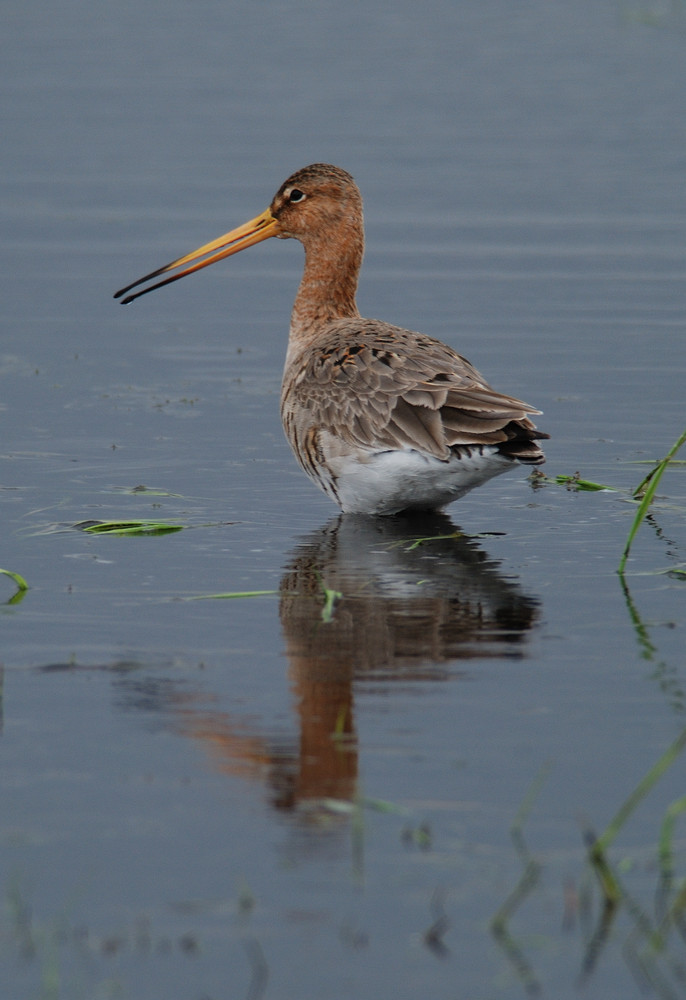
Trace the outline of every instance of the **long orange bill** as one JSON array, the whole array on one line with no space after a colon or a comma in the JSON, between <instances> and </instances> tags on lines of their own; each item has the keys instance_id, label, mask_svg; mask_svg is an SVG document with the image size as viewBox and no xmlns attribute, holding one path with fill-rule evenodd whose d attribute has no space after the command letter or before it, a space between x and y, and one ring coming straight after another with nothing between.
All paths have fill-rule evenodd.
<instances>
[{"instance_id":1,"label":"long orange bill","mask_svg":"<svg viewBox=\"0 0 686 1000\"><path fill-rule=\"evenodd\" d=\"M127 304L144 294L168 284L255 244L279 234L279 224L268 208L260 215L241 226L202 246L196 250L141 278L115 293L114 299L121 299L121 304ZM192 265L131 295L126 295L132 288L152 280L165 273L195 261Z\"/></svg>"}]
</instances>

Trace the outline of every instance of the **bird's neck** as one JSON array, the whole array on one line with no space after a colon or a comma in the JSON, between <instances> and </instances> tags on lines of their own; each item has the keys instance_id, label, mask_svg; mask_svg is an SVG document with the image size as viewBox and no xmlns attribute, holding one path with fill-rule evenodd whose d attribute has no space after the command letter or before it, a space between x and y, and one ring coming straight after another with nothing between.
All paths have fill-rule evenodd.
<instances>
[{"instance_id":1,"label":"bird's neck","mask_svg":"<svg viewBox=\"0 0 686 1000\"><path fill-rule=\"evenodd\" d=\"M308 240L305 246L305 268L292 311L288 355L292 355L317 340L328 322L338 319L360 317L355 298L364 249L364 240L360 227L341 228L316 239Z\"/></svg>"}]
</instances>

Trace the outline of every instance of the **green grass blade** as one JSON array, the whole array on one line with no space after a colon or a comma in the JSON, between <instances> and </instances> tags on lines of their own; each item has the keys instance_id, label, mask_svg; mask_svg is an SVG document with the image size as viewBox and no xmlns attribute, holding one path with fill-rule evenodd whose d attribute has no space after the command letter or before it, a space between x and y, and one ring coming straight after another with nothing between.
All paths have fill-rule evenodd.
<instances>
[{"instance_id":1,"label":"green grass blade","mask_svg":"<svg viewBox=\"0 0 686 1000\"><path fill-rule=\"evenodd\" d=\"M270 595L277 595L281 592L277 590L261 590L257 591L231 592L197 595L183 599L186 600L219 600L230 599L249 598Z\"/></svg>"},{"instance_id":2,"label":"green grass blade","mask_svg":"<svg viewBox=\"0 0 686 1000\"><path fill-rule=\"evenodd\" d=\"M554 478L554 482L559 485L563 485L572 490L593 492L598 491L607 491L616 492L615 488L589 480L580 478L579 473L572 475L558 475Z\"/></svg>"},{"instance_id":3,"label":"green grass blade","mask_svg":"<svg viewBox=\"0 0 686 1000\"><path fill-rule=\"evenodd\" d=\"M0 574L5 575L12 579L16 585L19 591L23 592L28 590L28 585L24 578L19 574L13 571L2 569L0 569Z\"/></svg>"},{"instance_id":4,"label":"green grass blade","mask_svg":"<svg viewBox=\"0 0 686 1000\"><path fill-rule=\"evenodd\" d=\"M641 524L645 517L652 501L663 473L676 453L686 441L686 432L685 430L667 454L641 482L634 492L635 497L642 496L636 515L630 529L626 544L618 568L618 573L623 576L632 544Z\"/></svg>"},{"instance_id":5,"label":"green grass blade","mask_svg":"<svg viewBox=\"0 0 686 1000\"><path fill-rule=\"evenodd\" d=\"M653 468L639 484L634 491L633 495L638 498L642 496L648 484L659 468L663 463L682 464L686 464L686 461L680 460L674 462L673 457L686 441L686 430L673 446L665 457L659 462L655 464Z\"/></svg>"},{"instance_id":6,"label":"green grass blade","mask_svg":"<svg viewBox=\"0 0 686 1000\"><path fill-rule=\"evenodd\" d=\"M638 784L600 836L590 838L588 853L589 861L601 884L607 906L614 908L622 899L626 904L627 898L607 859L607 850L629 817L641 801L650 791L686 746L686 728L658 760ZM669 840L669 826L663 832L661 844L663 851Z\"/></svg>"},{"instance_id":7,"label":"green grass blade","mask_svg":"<svg viewBox=\"0 0 686 1000\"><path fill-rule=\"evenodd\" d=\"M76 523L73 527L90 534L137 535L159 535L177 532L183 529L183 525L151 520L126 520L124 521L88 521Z\"/></svg>"},{"instance_id":8,"label":"green grass blade","mask_svg":"<svg viewBox=\"0 0 686 1000\"><path fill-rule=\"evenodd\" d=\"M671 875L673 851L673 842L674 832L677 820L682 814L686 812L686 795L671 804L667 810L661 828L659 842L659 855L662 872Z\"/></svg>"},{"instance_id":9,"label":"green grass blade","mask_svg":"<svg viewBox=\"0 0 686 1000\"><path fill-rule=\"evenodd\" d=\"M673 763L686 746L686 728L658 760L643 778L620 808L606 829L596 840L591 849L592 855L596 852L604 853L616 836L630 815L641 801Z\"/></svg>"},{"instance_id":10,"label":"green grass blade","mask_svg":"<svg viewBox=\"0 0 686 1000\"><path fill-rule=\"evenodd\" d=\"M321 618L324 623L329 623L332 621L336 602L344 596L341 592L325 587L323 589L325 599L325 603L321 613Z\"/></svg>"}]
</instances>

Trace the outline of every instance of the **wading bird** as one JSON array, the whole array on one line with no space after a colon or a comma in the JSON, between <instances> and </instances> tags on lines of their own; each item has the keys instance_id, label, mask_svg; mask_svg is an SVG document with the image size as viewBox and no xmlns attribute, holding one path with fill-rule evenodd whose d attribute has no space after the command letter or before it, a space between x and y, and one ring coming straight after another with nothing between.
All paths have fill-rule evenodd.
<instances>
[{"instance_id":1,"label":"wading bird","mask_svg":"<svg viewBox=\"0 0 686 1000\"><path fill-rule=\"evenodd\" d=\"M522 464L536 466L546 459L537 441L550 436L537 430L528 415L542 412L515 398L496 392L467 360L439 340L377 320L361 318L355 300L364 246L362 198L353 178L344 170L328 164L313 164L294 173L282 184L267 210L252 220L127 286L114 295L124 303L271 237L299 239L305 249L304 272L293 307L281 394L281 415L287 439L304 471L346 512L386 516L411 509L440 509L497 475ZM130 295L131 289L173 271L168 277Z\"/></svg>"}]
</instances>

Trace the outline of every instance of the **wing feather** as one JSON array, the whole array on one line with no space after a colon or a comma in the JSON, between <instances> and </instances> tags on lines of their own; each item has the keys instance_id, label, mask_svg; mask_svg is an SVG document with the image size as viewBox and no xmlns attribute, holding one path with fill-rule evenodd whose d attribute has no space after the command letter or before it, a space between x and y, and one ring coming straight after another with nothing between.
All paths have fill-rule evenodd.
<instances>
[{"instance_id":1,"label":"wing feather","mask_svg":"<svg viewBox=\"0 0 686 1000\"><path fill-rule=\"evenodd\" d=\"M527 415L541 412L521 400L496 392L469 362L439 340L373 320L347 319L330 322L321 340L321 349L305 348L303 355L293 357L285 374L282 395L284 421L298 437L315 425L350 445L373 449L411 448L447 461L452 446L510 443L504 452L531 461L543 461L535 439L548 436L537 431Z\"/></svg>"}]
</instances>

